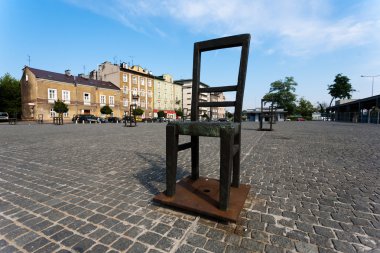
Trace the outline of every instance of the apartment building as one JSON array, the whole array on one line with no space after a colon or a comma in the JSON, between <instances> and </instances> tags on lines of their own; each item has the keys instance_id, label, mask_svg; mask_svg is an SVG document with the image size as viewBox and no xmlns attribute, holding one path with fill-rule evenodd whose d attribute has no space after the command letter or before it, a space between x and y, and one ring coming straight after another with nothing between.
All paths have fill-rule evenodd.
<instances>
[{"instance_id":1,"label":"apartment building","mask_svg":"<svg viewBox=\"0 0 380 253\"><path fill-rule=\"evenodd\" d=\"M153 118L153 105L154 101L153 97L154 85L154 77L151 72L139 66L135 65L131 67L126 63L121 63L120 65L111 63L106 61L98 66L98 71L92 72L92 76L96 76L100 80L113 82L120 90L120 95L119 99L120 103L120 114L125 115L130 115L130 105L135 104L144 110L143 118Z\"/></svg>"},{"instance_id":2,"label":"apartment building","mask_svg":"<svg viewBox=\"0 0 380 253\"><path fill-rule=\"evenodd\" d=\"M210 118L213 120L216 120L221 118L225 118L225 107L211 107L211 114ZM223 93L221 92L210 93L210 101L213 102L221 102L225 101L225 97Z\"/></svg>"},{"instance_id":3,"label":"apartment building","mask_svg":"<svg viewBox=\"0 0 380 253\"><path fill-rule=\"evenodd\" d=\"M26 120L36 120L39 115L43 115L44 120L50 121L56 114L53 108L55 101L60 100L68 105L69 111L63 115L65 121L70 121L75 114L93 114L100 117L100 108L107 105L112 108L114 116L121 116L119 107L120 89L112 83L103 81L95 80L81 76L73 76L68 69L63 73L59 73L27 67L24 67L21 82L22 118Z\"/></svg>"},{"instance_id":4,"label":"apartment building","mask_svg":"<svg viewBox=\"0 0 380 253\"><path fill-rule=\"evenodd\" d=\"M175 111L182 108L182 85L177 84L173 82L173 78L170 74L165 74L161 76L156 76L154 80L154 117L157 117L157 111L164 111L167 118L176 119L176 113Z\"/></svg>"},{"instance_id":5,"label":"apartment building","mask_svg":"<svg viewBox=\"0 0 380 253\"><path fill-rule=\"evenodd\" d=\"M192 89L192 79L180 79L182 80L177 80L173 82L182 86L183 98L182 106L183 110L186 115L184 116L190 116L191 110ZM210 94L208 93L201 93L199 96L199 102L209 102L210 100ZM199 117L200 117L205 114L209 116L210 116L210 108L206 107L199 107ZM210 87L208 85L201 82L200 84L200 88Z\"/></svg>"}]
</instances>

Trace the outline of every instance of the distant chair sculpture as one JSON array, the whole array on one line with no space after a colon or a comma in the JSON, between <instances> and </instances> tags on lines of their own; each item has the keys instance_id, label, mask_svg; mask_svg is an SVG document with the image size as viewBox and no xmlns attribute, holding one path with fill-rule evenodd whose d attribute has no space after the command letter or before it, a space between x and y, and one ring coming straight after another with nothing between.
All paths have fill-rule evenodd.
<instances>
[{"instance_id":1,"label":"distant chair sculpture","mask_svg":"<svg viewBox=\"0 0 380 253\"><path fill-rule=\"evenodd\" d=\"M59 115L60 116L54 116L53 119L53 124L58 125L63 125L63 116Z\"/></svg>"},{"instance_id":2,"label":"distant chair sculpture","mask_svg":"<svg viewBox=\"0 0 380 253\"><path fill-rule=\"evenodd\" d=\"M43 114L38 114L37 123L39 124L43 124Z\"/></svg>"},{"instance_id":3,"label":"distant chair sculpture","mask_svg":"<svg viewBox=\"0 0 380 253\"><path fill-rule=\"evenodd\" d=\"M271 131L273 130L274 116L274 102L270 100L262 99L261 102L261 111L259 121L260 125L259 126L259 130L262 131ZM268 117L269 127L270 128L264 128L263 123L266 117L267 119ZM270 105L267 112L265 112L264 107L264 106L266 103L270 103Z\"/></svg>"},{"instance_id":4,"label":"distant chair sculpture","mask_svg":"<svg viewBox=\"0 0 380 253\"><path fill-rule=\"evenodd\" d=\"M194 43L194 48L191 113L191 122L169 122L166 128L166 191L156 196L154 200L166 204L225 220L236 221L249 191L249 186L240 184L241 125L242 107L248 59L250 39L249 33ZM214 87L200 88L200 74L201 52L223 49L241 46L241 54L237 85ZM220 137L220 181L199 177L199 136L214 137ZM234 107L234 122L199 122L199 107ZM191 147L191 177L182 180L176 184L178 152ZM199 93L211 93L214 92L236 92L235 101L213 102L199 102ZM190 143L179 144L179 135L191 135Z\"/></svg>"}]
</instances>

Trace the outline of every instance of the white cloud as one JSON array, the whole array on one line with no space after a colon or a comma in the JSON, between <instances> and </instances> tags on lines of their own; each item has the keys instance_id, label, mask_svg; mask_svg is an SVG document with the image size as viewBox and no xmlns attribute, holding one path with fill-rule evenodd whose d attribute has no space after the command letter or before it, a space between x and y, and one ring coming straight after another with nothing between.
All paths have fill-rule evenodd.
<instances>
[{"instance_id":1,"label":"white cloud","mask_svg":"<svg viewBox=\"0 0 380 253\"><path fill-rule=\"evenodd\" d=\"M107 1L97 0L65 0L70 3L89 10L95 13L117 20L127 27L143 33L153 32L161 36L169 36L168 32L151 20L157 17L165 18L188 27L192 32L222 35L250 32L258 46L268 53L282 52L288 55L307 56L348 47L359 47L366 44L371 44L378 49L380 42L380 19L378 14L380 10L380 2L375 0L362 1L342 11L341 7L331 6L332 2L327 0L282 0L274 1L258 0L254 1L248 0L176 0L145 0L135 1L111 0Z\"/></svg>"}]
</instances>

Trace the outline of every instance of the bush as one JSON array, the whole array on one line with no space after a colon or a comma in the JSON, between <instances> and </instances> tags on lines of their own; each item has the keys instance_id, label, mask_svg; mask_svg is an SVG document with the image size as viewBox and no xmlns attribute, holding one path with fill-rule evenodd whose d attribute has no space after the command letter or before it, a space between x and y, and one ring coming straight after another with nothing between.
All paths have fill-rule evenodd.
<instances>
[{"instance_id":1,"label":"bush","mask_svg":"<svg viewBox=\"0 0 380 253\"><path fill-rule=\"evenodd\" d=\"M101 113L107 115L108 115L112 114L113 111L110 107L106 105L107 106L103 106L100 110Z\"/></svg>"}]
</instances>

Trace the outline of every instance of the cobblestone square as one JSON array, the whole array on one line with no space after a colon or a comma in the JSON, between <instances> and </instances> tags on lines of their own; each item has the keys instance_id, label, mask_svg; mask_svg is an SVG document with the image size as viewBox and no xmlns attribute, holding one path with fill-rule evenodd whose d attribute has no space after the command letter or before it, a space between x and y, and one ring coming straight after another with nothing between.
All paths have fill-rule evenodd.
<instances>
[{"instance_id":1,"label":"cobblestone square","mask_svg":"<svg viewBox=\"0 0 380 253\"><path fill-rule=\"evenodd\" d=\"M376 125L327 122L281 122L274 125L274 131L257 131L258 123L244 123L242 130L241 181L252 186L238 223L224 223L162 206L152 202L153 196L165 189L165 124L154 123L128 128L120 124L66 124L62 126L21 123L16 125L0 124L0 252L221 252L380 252L380 128ZM215 138L201 138L200 155L200 176L219 178L219 140ZM179 153L178 179L190 174L190 150ZM188 138L181 136L182 143Z\"/></svg>"}]
</instances>

